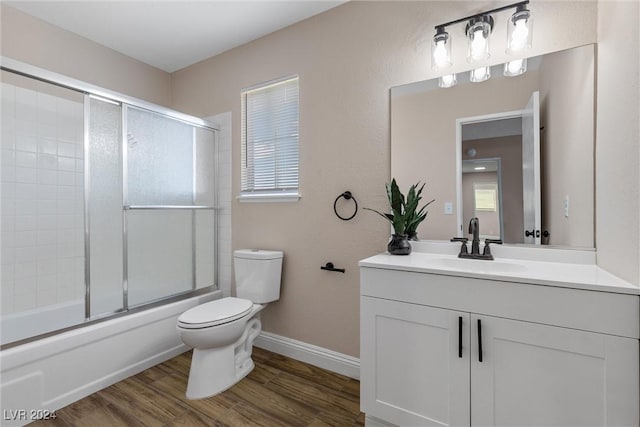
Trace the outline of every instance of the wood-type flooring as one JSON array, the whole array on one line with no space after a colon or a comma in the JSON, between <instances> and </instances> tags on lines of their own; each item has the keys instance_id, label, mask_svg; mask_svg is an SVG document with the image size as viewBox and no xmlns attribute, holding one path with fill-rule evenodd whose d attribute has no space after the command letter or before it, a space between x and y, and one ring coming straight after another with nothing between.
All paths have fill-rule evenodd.
<instances>
[{"instance_id":1,"label":"wood-type flooring","mask_svg":"<svg viewBox=\"0 0 640 427\"><path fill-rule=\"evenodd\" d=\"M324 370L271 352L254 347L253 357L256 367L247 377L226 391L214 397L198 400L186 400L185 393L191 358L190 351L115 384L57 411L55 419L37 421L28 425L37 427L60 426L94 427L145 426L187 427L206 426L289 426L293 427L352 426L364 426L364 416L359 409L359 381Z\"/></svg>"}]
</instances>

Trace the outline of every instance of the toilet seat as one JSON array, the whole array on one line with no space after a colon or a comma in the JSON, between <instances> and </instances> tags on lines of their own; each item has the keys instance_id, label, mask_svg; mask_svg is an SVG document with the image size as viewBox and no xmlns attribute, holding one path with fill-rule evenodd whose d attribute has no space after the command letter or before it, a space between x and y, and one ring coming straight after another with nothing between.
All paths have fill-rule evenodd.
<instances>
[{"instance_id":1,"label":"toilet seat","mask_svg":"<svg viewBox=\"0 0 640 427\"><path fill-rule=\"evenodd\" d=\"M233 297L228 297L216 300L194 307L181 314L178 319L178 326L187 329L200 329L212 327L232 322L241 318L247 315L251 312L253 306L253 302L249 300Z\"/></svg>"}]
</instances>

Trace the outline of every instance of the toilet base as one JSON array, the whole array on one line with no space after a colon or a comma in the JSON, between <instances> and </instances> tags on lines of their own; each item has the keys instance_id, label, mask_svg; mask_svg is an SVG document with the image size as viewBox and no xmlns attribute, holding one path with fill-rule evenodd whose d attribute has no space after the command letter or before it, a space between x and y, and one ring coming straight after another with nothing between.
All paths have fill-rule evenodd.
<instances>
[{"instance_id":1,"label":"toilet base","mask_svg":"<svg viewBox=\"0 0 640 427\"><path fill-rule=\"evenodd\" d=\"M254 363L251 358L253 342L261 332L261 324L259 314L248 321L241 338L233 344L221 348L203 349L194 348L186 393L186 397L191 400L211 397L226 390L234 385L250 373L254 367Z\"/></svg>"}]
</instances>

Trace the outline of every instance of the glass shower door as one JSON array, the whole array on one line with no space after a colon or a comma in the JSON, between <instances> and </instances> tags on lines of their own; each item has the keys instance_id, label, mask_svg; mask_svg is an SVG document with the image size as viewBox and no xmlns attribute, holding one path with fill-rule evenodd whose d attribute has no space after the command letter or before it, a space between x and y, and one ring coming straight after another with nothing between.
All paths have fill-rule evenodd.
<instances>
[{"instance_id":1,"label":"glass shower door","mask_svg":"<svg viewBox=\"0 0 640 427\"><path fill-rule=\"evenodd\" d=\"M123 279L122 192L122 152L121 148L122 134L122 106L117 103L88 96L88 140L85 148L88 164L88 173L87 216L88 228L87 241L89 281L86 289L88 305L87 317L92 318L122 311L124 307L122 283Z\"/></svg>"},{"instance_id":2,"label":"glass shower door","mask_svg":"<svg viewBox=\"0 0 640 427\"><path fill-rule=\"evenodd\" d=\"M148 104L143 108L130 105L115 95L109 99L69 85L44 71L38 77L3 68L0 72L0 263L0 345L12 345L45 334L122 314L151 302L189 297L197 290L203 293L215 289L217 284L216 151L215 130L200 120Z\"/></svg>"},{"instance_id":3,"label":"glass shower door","mask_svg":"<svg viewBox=\"0 0 640 427\"><path fill-rule=\"evenodd\" d=\"M213 132L153 112L126 106L125 111L126 142L123 151L126 165L124 190L125 228L125 283L127 306L132 307L215 284L215 148Z\"/></svg>"}]
</instances>

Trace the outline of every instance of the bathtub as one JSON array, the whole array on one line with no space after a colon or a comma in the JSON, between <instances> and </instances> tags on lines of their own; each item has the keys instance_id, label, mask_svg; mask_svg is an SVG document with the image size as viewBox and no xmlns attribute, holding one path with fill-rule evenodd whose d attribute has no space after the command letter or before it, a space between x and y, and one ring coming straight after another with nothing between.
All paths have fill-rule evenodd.
<instances>
[{"instance_id":1,"label":"bathtub","mask_svg":"<svg viewBox=\"0 0 640 427\"><path fill-rule=\"evenodd\" d=\"M31 337L83 323L85 319L84 312L85 311L83 298L77 300L48 306L5 315L2 315L0 323L1 327L0 342L3 345L26 338Z\"/></svg>"},{"instance_id":2,"label":"bathtub","mask_svg":"<svg viewBox=\"0 0 640 427\"><path fill-rule=\"evenodd\" d=\"M20 426L33 421L32 417L62 408L101 389L182 353L188 349L181 341L176 330L177 317L186 310L196 305L222 297L222 291L212 292L96 323L0 351L0 385L1 413L0 425L5 426ZM47 319L42 317L34 318L28 321L17 316L9 320L13 322L23 321L35 327L40 323L46 323ZM49 313L54 321L59 313L53 314L47 310L37 315ZM66 310L75 311L74 305L70 303ZM5 329L5 317L3 317L3 337Z\"/></svg>"}]
</instances>

